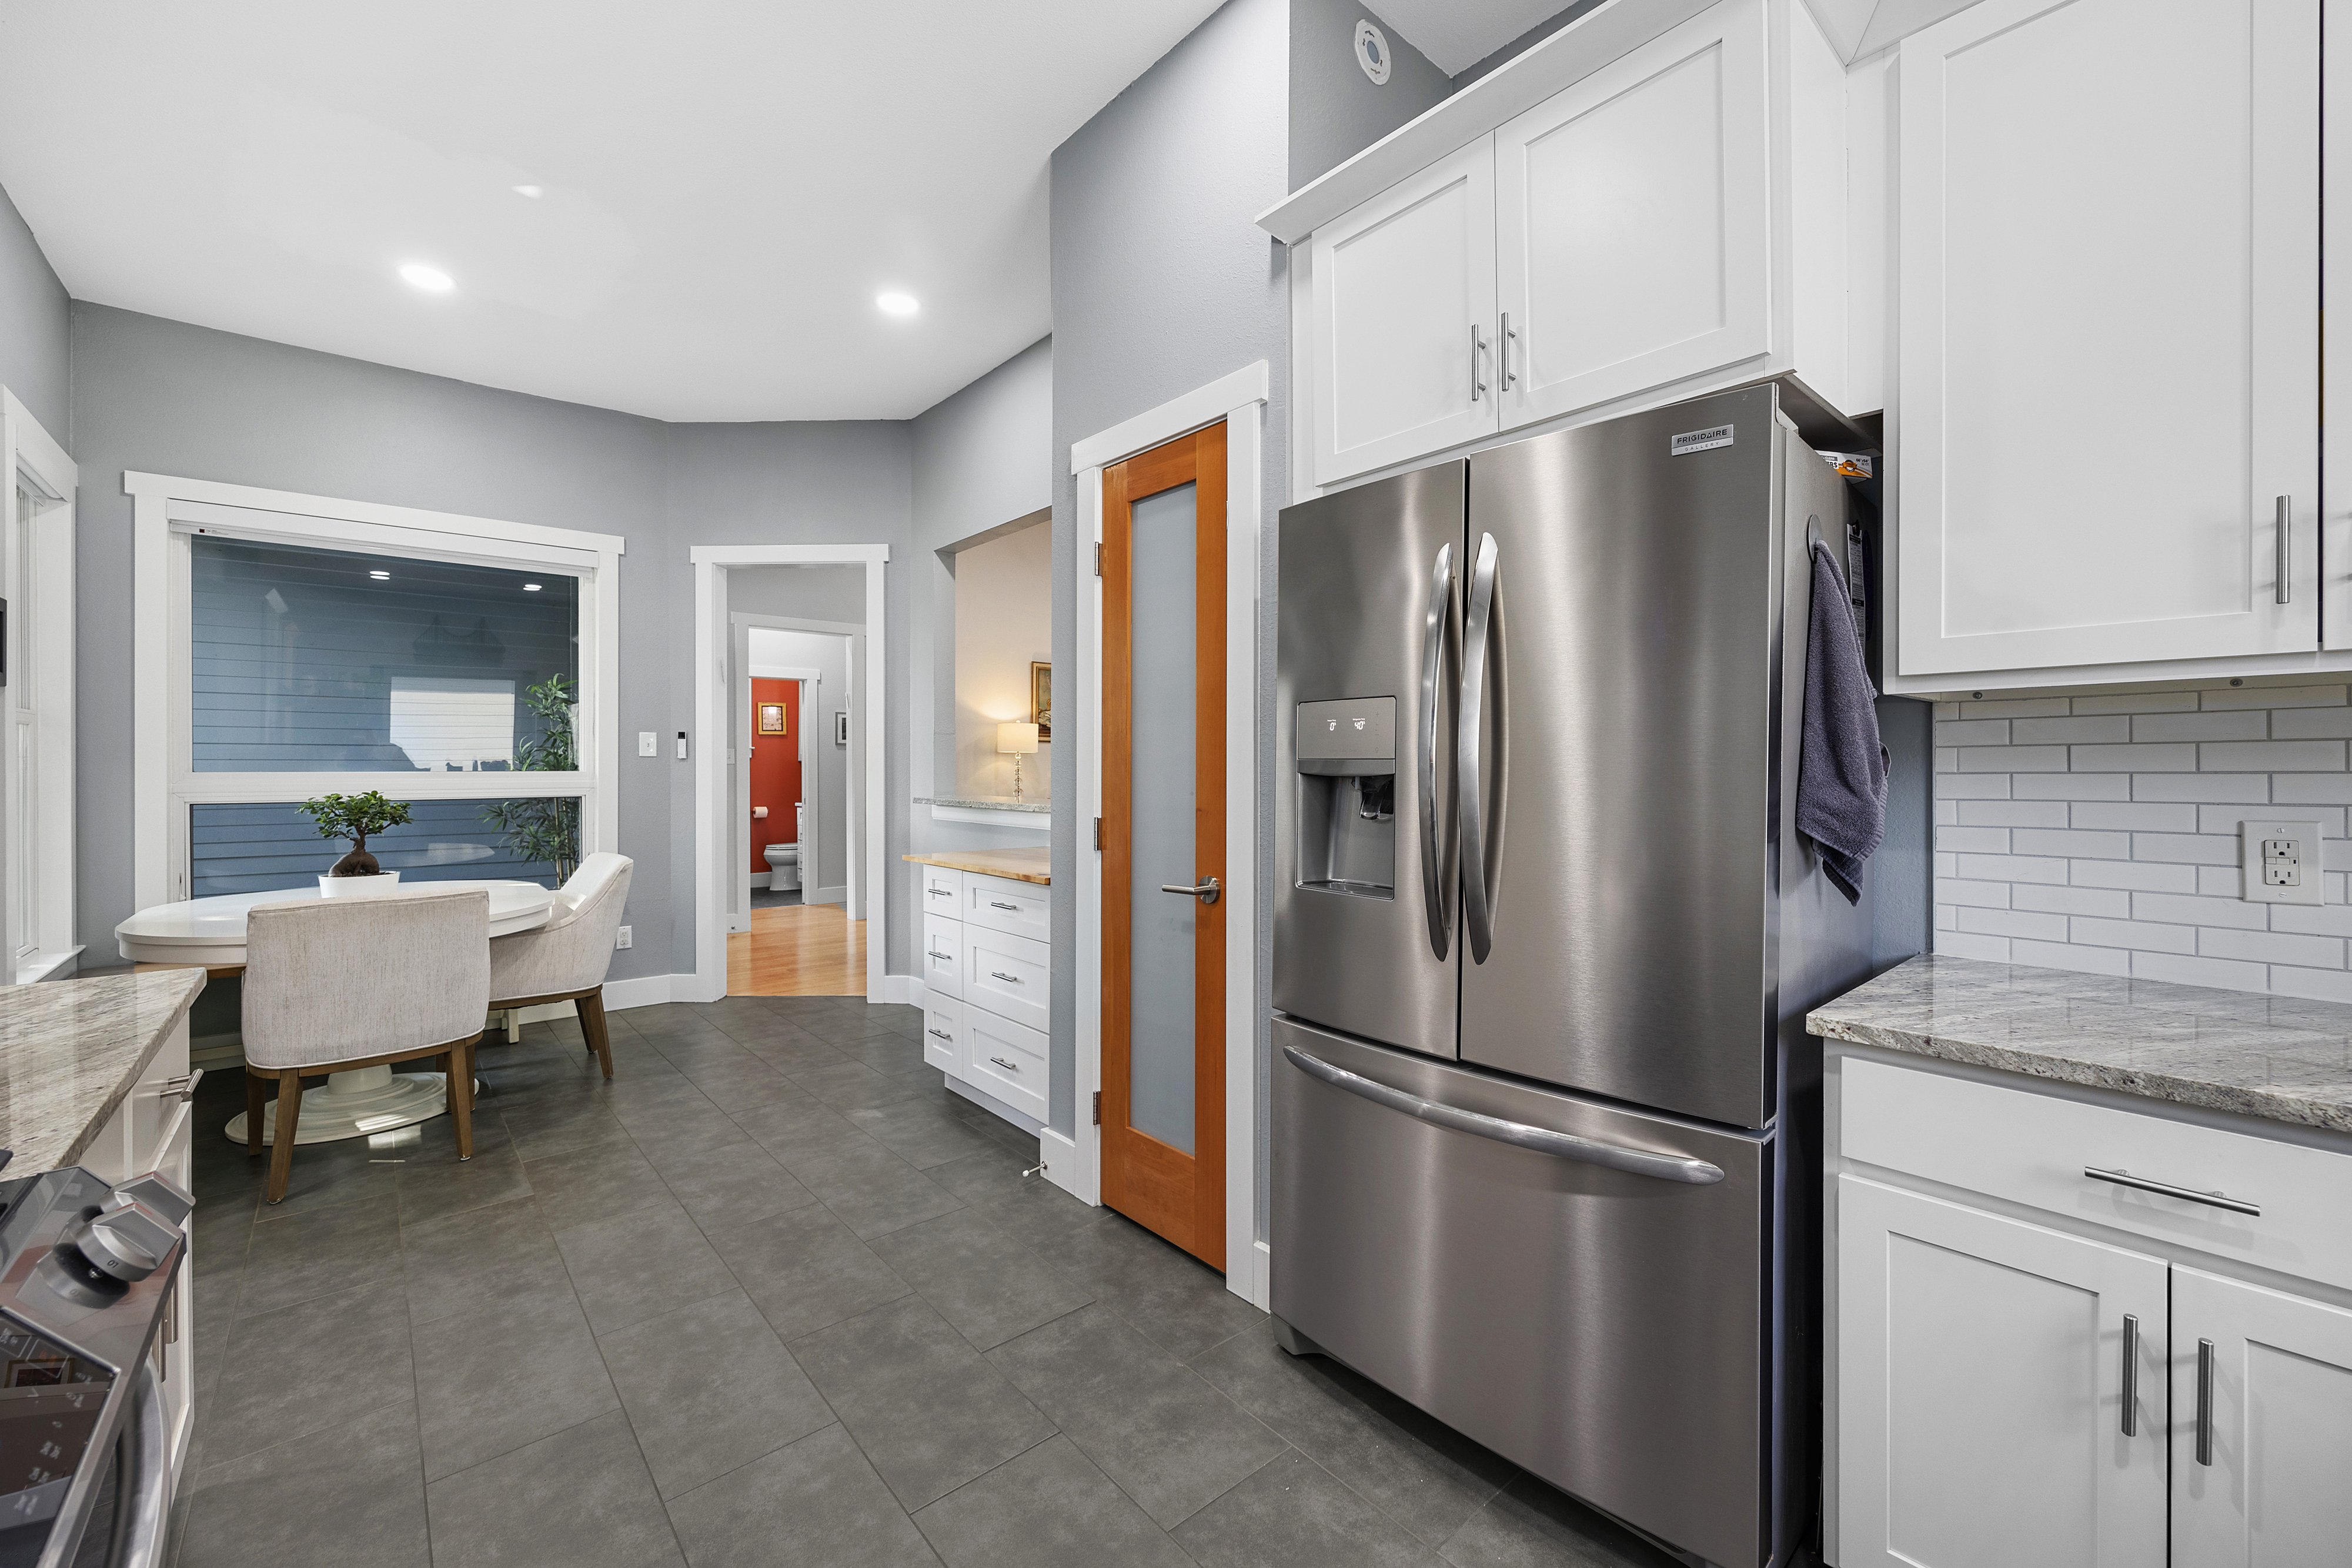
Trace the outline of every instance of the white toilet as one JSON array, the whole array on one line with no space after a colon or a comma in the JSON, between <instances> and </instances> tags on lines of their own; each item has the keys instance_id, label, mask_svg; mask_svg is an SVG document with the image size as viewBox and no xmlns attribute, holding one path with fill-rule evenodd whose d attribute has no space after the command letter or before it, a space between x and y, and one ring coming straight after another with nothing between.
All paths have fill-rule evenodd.
<instances>
[{"instance_id":1,"label":"white toilet","mask_svg":"<svg viewBox=\"0 0 2352 1568\"><path fill-rule=\"evenodd\" d=\"M771 891L798 890L801 886L800 843L794 842L770 842L762 852L771 870ZM796 833L803 825L803 807L796 805Z\"/></svg>"}]
</instances>

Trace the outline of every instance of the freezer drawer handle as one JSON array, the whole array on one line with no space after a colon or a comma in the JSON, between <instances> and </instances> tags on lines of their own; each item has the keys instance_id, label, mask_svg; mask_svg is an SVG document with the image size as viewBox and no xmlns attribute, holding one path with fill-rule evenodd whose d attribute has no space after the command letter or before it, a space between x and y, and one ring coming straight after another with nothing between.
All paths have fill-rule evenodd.
<instances>
[{"instance_id":1,"label":"freezer drawer handle","mask_svg":"<svg viewBox=\"0 0 2352 1568\"><path fill-rule=\"evenodd\" d=\"M1283 1053L1296 1067L1322 1082L1433 1124L1543 1153L1633 1174L1694 1185L1711 1185L1724 1180L1724 1171L1707 1161L1629 1148L1499 1118L1431 1101L1338 1067L1294 1046L1286 1046Z\"/></svg>"},{"instance_id":2,"label":"freezer drawer handle","mask_svg":"<svg viewBox=\"0 0 2352 1568\"><path fill-rule=\"evenodd\" d=\"M2209 1206L2258 1218L2262 1211L2258 1204L2228 1197L2220 1192L2204 1192L2132 1175L2126 1170L2084 1166L2084 1175L2088 1177L2149 1193Z\"/></svg>"},{"instance_id":3,"label":"freezer drawer handle","mask_svg":"<svg viewBox=\"0 0 2352 1568\"><path fill-rule=\"evenodd\" d=\"M1422 877L1431 946L1435 958L1445 959L1448 946L1448 919L1441 882L1440 837L1436 785L1439 690L1443 671L1444 647L1451 619L1453 558L1451 543L1442 545L1435 558L1424 628L1421 692L1421 728L1418 768L1420 813L1422 831Z\"/></svg>"}]
</instances>

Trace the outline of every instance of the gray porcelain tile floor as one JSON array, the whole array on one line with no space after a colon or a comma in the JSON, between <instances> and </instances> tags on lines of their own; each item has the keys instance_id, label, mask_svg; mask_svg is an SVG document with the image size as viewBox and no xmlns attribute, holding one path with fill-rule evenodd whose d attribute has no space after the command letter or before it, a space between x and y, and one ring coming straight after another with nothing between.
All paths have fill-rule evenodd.
<instances>
[{"instance_id":1,"label":"gray porcelain tile floor","mask_svg":"<svg viewBox=\"0 0 2352 1568\"><path fill-rule=\"evenodd\" d=\"M261 1205L262 1170L217 1131L243 1103L240 1073L213 1074L198 1098L195 1439L173 1519L176 1568L454 1568L935 1564L956 1568L1076 1565L1412 1564L1673 1568L1672 1560L1328 1361L1281 1354L1262 1314L1223 1290L1222 1278L1131 1224L1028 1176L1037 1142L949 1092L919 1060L919 1012L852 998L772 998L613 1014L615 1082L604 1083L568 1020L483 1051L476 1158L457 1164L446 1118L375 1140L301 1148L285 1204Z\"/></svg>"}]
</instances>

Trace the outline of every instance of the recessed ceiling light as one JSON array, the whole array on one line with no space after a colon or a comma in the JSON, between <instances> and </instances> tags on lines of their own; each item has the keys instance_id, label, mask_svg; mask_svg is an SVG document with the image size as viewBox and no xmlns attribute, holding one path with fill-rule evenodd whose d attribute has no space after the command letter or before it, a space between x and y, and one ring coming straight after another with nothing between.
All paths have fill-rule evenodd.
<instances>
[{"instance_id":1,"label":"recessed ceiling light","mask_svg":"<svg viewBox=\"0 0 2352 1568\"><path fill-rule=\"evenodd\" d=\"M454 287L454 281L449 275L436 268L421 264L413 263L401 266L399 275L404 281L420 290L431 293L446 293Z\"/></svg>"},{"instance_id":2,"label":"recessed ceiling light","mask_svg":"<svg viewBox=\"0 0 2352 1568\"><path fill-rule=\"evenodd\" d=\"M528 582L522 585L524 591L541 591L542 584L535 582Z\"/></svg>"},{"instance_id":3,"label":"recessed ceiling light","mask_svg":"<svg viewBox=\"0 0 2352 1568\"><path fill-rule=\"evenodd\" d=\"M544 187L534 183L512 185L511 190L517 194L531 199L538 199L544 194Z\"/></svg>"},{"instance_id":4,"label":"recessed ceiling light","mask_svg":"<svg viewBox=\"0 0 2352 1568\"><path fill-rule=\"evenodd\" d=\"M897 316L911 316L919 310L919 302L909 294L892 291L878 295L876 301L877 308L887 314Z\"/></svg>"},{"instance_id":5,"label":"recessed ceiling light","mask_svg":"<svg viewBox=\"0 0 2352 1568\"><path fill-rule=\"evenodd\" d=\"M381 580L388 580L391 575L387 570L371 570L369 574L372 579Z\"/></svg>"}]
</instances>

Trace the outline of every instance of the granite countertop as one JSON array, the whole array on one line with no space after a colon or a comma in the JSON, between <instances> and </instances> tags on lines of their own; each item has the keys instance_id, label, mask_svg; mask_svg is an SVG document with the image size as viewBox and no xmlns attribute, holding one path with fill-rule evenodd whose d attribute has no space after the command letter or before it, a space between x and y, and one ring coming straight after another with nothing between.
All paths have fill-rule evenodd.
<instances>
[{"instance_id":1,"label":"granite countertop","mask_svg":"<svg viewBox=\"0 0 2352 1568\"><path fill-rule=\"evenodd\" d=\"M14 1152L5 1176L33 1175L77 1163L146 1069L206 981L202 968L171 968L100 977L45 982L0 989L0 1145Z\"/></svg>"},{"instance_id":2,"label":"granite countertop","mask_svg":"<svg viewBox=\"0 0 2352 1568\"><path fill-rule=\"evenodd\" d=\"M2286 1123L2352 1133L2352 1005L1935 956L1912 959L1808 1014L1808 1030L1825 1038Z\"/></svg>"},{"instance_id":3,"label":"granite countertop","mask_svg":"<svg viewBox=\"0 0 2352 1568\"><path fill-rule=\"evenodd\" d=\"M974 797L971 798L914 798L913 804L972 810L1003 811L1029 814L1050 815L1052 808L1050 801L1017 800L1010 797Z\"/></svg>"},{"instance_id":4,"label":"granite countertop","mask_svg":"<svg viewBox=\"0 0 2352 1568\"><path fill-rule=\"evenodd\" d=\"M942 851L904 854L903 860L1044 885L1050 885L1050 849L1042 846L1008 850Z\"/></svg>"}]
</instances>

